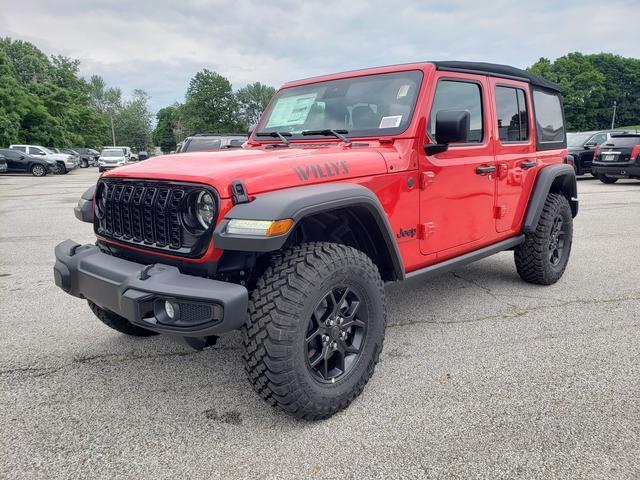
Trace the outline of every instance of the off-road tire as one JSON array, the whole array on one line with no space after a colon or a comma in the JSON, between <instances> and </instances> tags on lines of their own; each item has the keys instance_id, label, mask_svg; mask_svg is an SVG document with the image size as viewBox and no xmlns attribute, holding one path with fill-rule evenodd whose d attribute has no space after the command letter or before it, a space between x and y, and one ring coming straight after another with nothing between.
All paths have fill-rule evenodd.
<instances>
[{"instance_id":1,"label":"off-road tire","mask_svg":"<svg viewBox=\"0 0 640 480\"><path fill-rule=\"evenodd\" d=\"M550 193L547 197L535 232L526 235L525 242L515 248L514 257L517 270L521 278L527 282L542 285L550 285L556 283L563 274L569 259L572 244L573 222L571 209L567 200L562 194ZM566 229L564 249L557 265L553 264L549 254L553 240L554 221L560 216Z\"/></svg>"},{"instance_id":2,"label":"off-road tire","mask_svg":"<svg viewBox=\"0 0 640 480\"><path fill-rule=\"evenodd\" d=\"M104 309L92 302L88 301L89 306L92 311L99 320L109 327L121 333L132 336L141 337L145 337L157 335L157 333L134 325L125 318L118 315L110 311Z\"/></svg>"},{"instance_id":3,"label":"off-road tire","mask_svg":"<svg viewBox=\"0 0 640 480\"><path fill-rule=\"evenodd\" d=\"M43 165L39 164L33 164L30 170L33 176L38 177L42 177L46 176L47 173L46 169Z\"/></svg>"},{"instance_id":4,"label":"off-road tire","mask_svg":"<svg viewBox=\"0 0 640 480\"><path fill-rule=\"evenodd\" d=\"M341 244L316 242L299 245L289 249L275 259L258 281L250 299L248 319L242 330L244 351L243 358L249 380L258 394L267 402L299 418L314 420L326 418L347 407L362 391L373 373L383 347L386 318L385 293L379 270L363 252ZM367 328L359 356L335 383L322 382L315 377L309 365L306 335L311 314L317 307L318 302L337 285L344 285L358 292L362 299L360 311L366 308Z\"/></svg>"},{"instance_id":5,"label":"off-road tire","mask_svg":"<svg viewBox=\"0 0 640 480\"><path fill-rule=\"evenodd\" d=\"M604 174L598 174L597 177L602 183L607 184L612 184L616 183L619 179L617 178L608 176Z\"/></svg>"}]
</instances>

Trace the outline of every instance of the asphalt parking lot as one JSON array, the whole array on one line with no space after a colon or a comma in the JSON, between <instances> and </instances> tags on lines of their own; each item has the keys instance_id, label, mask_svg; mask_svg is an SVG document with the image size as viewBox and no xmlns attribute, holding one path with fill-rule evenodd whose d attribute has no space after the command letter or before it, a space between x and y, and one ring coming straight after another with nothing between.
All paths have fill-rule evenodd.
<instances>
[{"instance_id":1,"label":"asphalt parking lot","mask_svg":"<svg viewBox=\"0 0 640 480\"><path fill-rule=\"evenodd\" d=\"M53 248L60 240L93 241L91 226L78 222L71 211L81 193L97 179L97 169L91 168L60 176L0 175L0 477L5 478L467 478L640 478L640 181L624 181L608 186L590 178L579 179L581 210L576 222L572 258L563 279L552 287L535 287L519 280L509 251L431 280L416 279L387 287L390 323L381 362L363 395L347 410L326 421L311 423L294 420L262 403L244 377L237 334L224 336L216 346L197 353L166 337L128 338L100 324L84 302L62 293L52 282Z\"/></svg>"}]
</instances>

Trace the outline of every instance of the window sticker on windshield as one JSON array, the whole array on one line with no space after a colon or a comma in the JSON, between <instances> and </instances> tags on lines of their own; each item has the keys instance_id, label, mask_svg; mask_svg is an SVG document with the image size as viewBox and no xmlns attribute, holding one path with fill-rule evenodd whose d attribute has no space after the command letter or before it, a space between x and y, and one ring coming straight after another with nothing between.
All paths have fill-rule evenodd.
<instances>
[{"instance_id":1,"label":"window sticker on windshield","mask_svg":"<svg viewBox=\"0 0 640 480\"><path fill-rule=\"evenodd\" d=\"M399 127L402 119L402 115L398 115L394 116L388 116L382 117L379 127L380 129L387 128L395 128Z\"/></svg>"},{"instance_id":2,"label":"window sticker on windshield","mask_svg":"<svg viewBox=\"0 0 640 480\"><path fill-rule=\"evenodd\" d=\"M299 125L304 123L317 97L317 93L306 94L294 96L278 99L278 100L271 114L268 122L265 128Z\"/></svg>"},{"instance_id":3,"label":"window sticker on windshield","mask_svg":"<svg viewBox=\"0 0 640 480\"><path fill-rule=\"evenodd\" d=\"M406 84L408 85L402 85L399 89L397 95L397 99L399 99L407 96L408 93L410 88L410 85Z\"/></svg>"}]
</instances>

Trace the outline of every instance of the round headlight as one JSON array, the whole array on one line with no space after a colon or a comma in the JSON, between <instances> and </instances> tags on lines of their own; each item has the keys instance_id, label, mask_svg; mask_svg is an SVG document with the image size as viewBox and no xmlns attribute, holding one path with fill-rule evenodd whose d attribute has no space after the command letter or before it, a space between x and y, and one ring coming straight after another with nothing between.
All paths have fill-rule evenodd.
<instances>
[{"instance_id":1,"label":"round headlight","mask_svg":"<svg viewBox=\"0 0 640 480\"><path fill-rule=\"evenodd\" d=\"M95 214L97 218L101 219L104 217L106 209L107 193L107 185L104 183L99 183L95 195Z\"/></svg>"},{"instance_id":2,"label":"round headlight","mask_svg":"<svg viewBox=\"0 0 640 480\"><path fill-rule=\"evenodd\" d=\"M199 222L203 228L208 229L211 225L214 219L215 211L215 207L214 200L211 194L207 192L203 191L199 192L196 198L196 216Z\"/></svg>"}]
</instances>

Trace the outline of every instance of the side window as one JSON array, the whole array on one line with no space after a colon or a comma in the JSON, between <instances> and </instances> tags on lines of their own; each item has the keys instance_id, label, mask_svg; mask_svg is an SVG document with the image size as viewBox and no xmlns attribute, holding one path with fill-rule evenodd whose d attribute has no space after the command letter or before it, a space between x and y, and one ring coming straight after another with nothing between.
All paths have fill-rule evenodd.
<instances>
[{"instance_id":1,"label":"side window","mask_svg":"<svg viewBox=\"0 0 640 480\"><path fill-rule=\"evenodd\" d=\"M603 134L599 134L595 135L588 140L587 144L601 145L603 143L607 140L607 134L605 133L601 133Z\"/></svg>"},{"instance_id":2,"label":"side window","mask_svg":"<svg viewBox=\"0 0 640 480\"><path fill-rule=\"evenodd\" d=\"M525 92L521 89L510 87L497 86L495 90L497 118L500 142L522 142L528 140L529 136L528 117Z\"/></svg>"},{"instance_id":3,"label":"side window","mask_svg":"<svg viewBox=\"0 0 640 480\"><path fill-rule=\"evenodd\" d=\"M12 149L26 153L26 147L24 146L16 146L12 148Z\"/></svg>"},{"instance_id":4,"label":"side window","mask_svg":"<svg viewBox=\"0 0 640 480\"><path fill-rule=\"evenodd\" d=\"M29 154L34 155L44 155L44 153L41 149L34 147L29 147Z\"/></svg>"},{"instance_id":5,"label":"side window","mask_svg":"<svg viewBox=\"0 0 640 480\"><path fill-rule=\"evenodd\" d=\"M457 110L468 111L470 114L470 131L468 139L468 143L481 143L483 139L483 119L482 102L480 86L476 83L448 80L438 82L430 114L428 126L428 133L430 137L435 139L435 127L436 115L438 111L447 110Z\"/></svg>"},{"instance_id":6,"label":"side window","mask_svg":"<svg viewBox=\"0 0 640 480\"><path fill-rule=\"evenodd\" d=\"M565 140L565 134L561 103L558 95L538 90L534 90L533 95L537 132L537 140L539 144L552 143L564 144Z\"/></svg>"}]
</instances>

